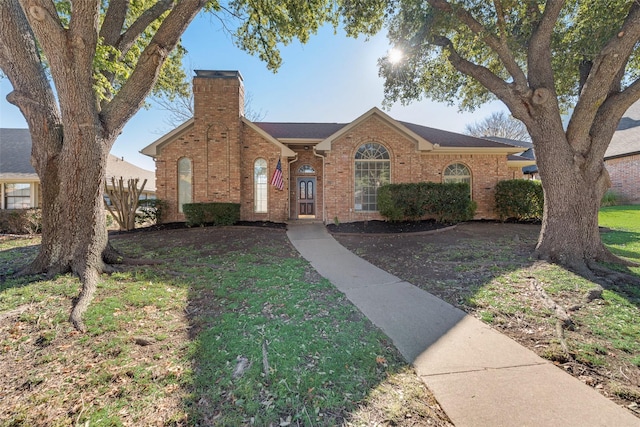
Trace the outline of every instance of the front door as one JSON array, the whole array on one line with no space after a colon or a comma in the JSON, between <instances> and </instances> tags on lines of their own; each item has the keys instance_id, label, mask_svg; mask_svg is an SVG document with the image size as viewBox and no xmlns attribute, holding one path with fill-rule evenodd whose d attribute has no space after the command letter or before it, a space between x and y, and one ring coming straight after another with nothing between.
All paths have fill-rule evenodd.
<instances>
[{"instance_id":1,"label":"front door","mask_svg":"<svg viewBox=\"0 0 640 427\"><path fill-rule=\"evenodd\" d=\"M297 196L298 218L315 218L315 197L316 177L299 177L297 180Z\"/></svg>"}]
</instances>

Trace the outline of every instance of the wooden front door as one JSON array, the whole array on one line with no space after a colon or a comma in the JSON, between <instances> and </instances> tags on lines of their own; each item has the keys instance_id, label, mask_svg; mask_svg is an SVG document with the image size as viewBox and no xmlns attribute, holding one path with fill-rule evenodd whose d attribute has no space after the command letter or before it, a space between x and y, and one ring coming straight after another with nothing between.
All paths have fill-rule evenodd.
<instances>
[{"instance_id":1,"label":"wooden front door","mask_svg":"<svg viewBox=\"0 0 640 427\"><path fill-rule=\"evenodd\" d=\"M316 177L299 177L297 180L297 196L298 218L315 218L315 206L316 184Z\"/></svg>"}]
</instances>

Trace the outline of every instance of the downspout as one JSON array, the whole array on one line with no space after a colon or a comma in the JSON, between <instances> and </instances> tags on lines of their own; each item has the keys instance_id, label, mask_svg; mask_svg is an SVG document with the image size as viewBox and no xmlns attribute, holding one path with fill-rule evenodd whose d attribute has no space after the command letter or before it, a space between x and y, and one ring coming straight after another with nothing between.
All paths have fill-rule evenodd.
<instances>
[{"instance_id":1,"label":"downspout","mask_svg":"<svg viewBox=\"0 0 640 427\"><path fill-rule=\"evenodd\" d=\"M291 180L292 176L291 169L291 165L298 160L298 154L296 153L294 159L288 162L288 175L289 173L288 182L289 182L287 194L287 209L288 213L287 215L288 219L291 219L291 207L290 203L291 191Z\"/></svg>"},{"instance_id":2,"label":"downspout","mask_svg":"<svg viewBox=\"0 0 640 427\"><path fill-rule=\"evenodd\" d=\"M322 218L323 224L327 225L326 224L326 216L325 193L325 161L326 157L323 155L317 153L316 151L316 147L314 145L313 150L313 154L318 157L322 158L322 185L323 183L322 192Z\"/></svg>"}]
</instances>

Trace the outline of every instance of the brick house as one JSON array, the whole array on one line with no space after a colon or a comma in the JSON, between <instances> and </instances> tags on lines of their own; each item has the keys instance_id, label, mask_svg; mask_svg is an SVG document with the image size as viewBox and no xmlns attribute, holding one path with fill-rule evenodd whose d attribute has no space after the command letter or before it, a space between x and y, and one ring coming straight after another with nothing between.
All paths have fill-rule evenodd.
<instances>
[{"instance_id":1,"label":"brick house","mask_svg":"<svg viewBox=\"0 0 640 427\"><path fill-rule=\"evenodd\" d=\"M621 120L604 157L606 167L609 173L611 181L611 191L615 193L622 198L624 202L635 203L640 203L640 102L636 102L627 111Z\"/></svg>"},{"instance_id":2,"label":"brick house","mask_svg":"<svg viewBox=\"0 0 640 427\"><path fill-rule=\"evenodd\" d=\"M478 203L476 218L494 218L494 187L499 180L523 178L522 167L534 164L533 160L515 155L523 149L509 144L454 133L396 120L375 107L348 123L294 123L252 122L244 117L244 89L242 75L237 71L218 71L198 70L193 80L194 117L146 147L140 152L155 158L157 197L168 204L166 221L183 221L182 204L194 202L231 202L241 204L241 220L282 222L290 219L313 218L328 222L334 221L347 222L382 219L376 208L376 189L382 183L465 181L471 185L471 198ZM283 187L279 189L270 183L278 164L282 165Z\"/></svg>"}]
</instances>

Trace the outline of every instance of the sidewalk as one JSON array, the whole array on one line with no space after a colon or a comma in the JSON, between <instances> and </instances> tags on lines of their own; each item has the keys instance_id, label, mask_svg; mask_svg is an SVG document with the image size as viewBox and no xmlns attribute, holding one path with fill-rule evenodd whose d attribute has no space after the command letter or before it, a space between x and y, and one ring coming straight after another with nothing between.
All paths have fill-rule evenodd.
<instances>
[{"instance_id":1,"label":"sidewalk","mask_svg":"<svg viewBox=\"0 0 640 427\"><path fill-rule=\"evenodd\" d=\"M320 223L291 223L288 227L287 235L294 246L320 274L329 280L378 327L389 336L406 360L414 366L418 374L435 396L441 406L457 427L542 426L575 427L609 426L613 427L640 426L640 420L599 393L514 341L458 309L409 283L405 282L358 257L339 244Z\"/></svg>"}]
</instances>

